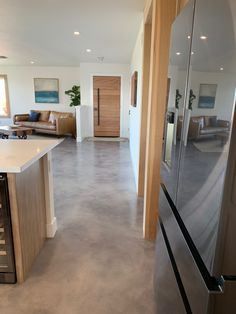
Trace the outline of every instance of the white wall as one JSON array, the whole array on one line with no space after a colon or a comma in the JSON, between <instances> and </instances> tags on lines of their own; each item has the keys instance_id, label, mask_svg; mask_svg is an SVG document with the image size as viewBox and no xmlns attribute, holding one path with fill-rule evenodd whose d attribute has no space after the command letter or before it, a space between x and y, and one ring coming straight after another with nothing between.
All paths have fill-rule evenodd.
<instances>
[{"instance_id":1,"label":"white wall","mask_svg":"<svg viewBox=\"0 0 236 314\"><path fill-rule=\"evenodd\" d=\"M193 107L192 116L209 115L215 115L219 118L229 120L231 119L233 104L234 106L234 102L236 83L236 78L234 74L222 72L205 72L193 71L191 74L191 88L196 96L196 100L193 101ZM217 90L215 102L215 107L212 109L206 109L198 108L199 92L200 84L217 84ZM187 74L183 72L179 72L178 82L177 86L183 91L184 77Z\"/></svg>"},{"instance_id":2,"label":"white wall","mask_svg":"<svg viewBox=\"0 0 236 314\"><path fill-rule=\"evenodd\" d=\"M0 69L0 74L6 74L8 78L9 93L10 101L11 117L17 113L28 113L32 109L36 109L47 110L49 109L57 111L70 111L74 113L75 109L70 107L69 106L70 101L68 96L64 94L65 90L70 89L74 85L80 85L80 72L79 67L40 67L30 66L26 67L16 66L2 66ZM35 104L34 93L34 85L33 78L59 78L59 104ZM11 124L13 120L9 119L0 118L0 124Z\"/></svg>"},{"instance_id":3,"label":"white wall","mask_svg":"<svg viewBox=\"0 0 236 314\"><path fill-rule=\"evenodd\" d=\"M120 137L128 137L129 135L128 128L129 130L129 117L128 113L130 100L130 70L129 65L123 64L117 64L95 63L80 63L80 75L81 97L81 101L82 105L88 106L88 120L87 133L83 136L94 136L93 123L93 76L105 75L106 76L121 76L121 104L120 127Z\"/></svg>"},{"instance_id":4,"label":"white wall","mask_svg":"<svg viewBox=\"0 0 236 314\"><path fill-rule=\"evenodd\" d=\"M139 159L140 139L141 110L142 102L142 77L143 55L143 23L140 28L140 29L134 49L131 62L130 73L130 78L134 71L138 71L138 75L137 98L137 107L129 106L130 112L130 150L135 179L136 184L136 188L138 188Z\"/></svg>"}]
</instances>

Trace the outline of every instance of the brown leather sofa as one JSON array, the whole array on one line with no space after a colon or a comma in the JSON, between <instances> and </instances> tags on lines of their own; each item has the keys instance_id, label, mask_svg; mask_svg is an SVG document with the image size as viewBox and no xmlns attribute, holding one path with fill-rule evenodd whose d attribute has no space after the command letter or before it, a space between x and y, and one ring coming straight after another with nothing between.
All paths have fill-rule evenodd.
<instances>
[{"instance_id":1,"label":"brown leather sofa","mask_svg":"<svg viewBox=\"0 0 236 314\"><path fill-rule=\"evenodd\" d=\"M225 133L229 132L230 126L230 122L225 120L217 119L217 117L215 116L201 116L197 117L191 117L190 120L188 136L189 138L198 139L205 136L209 136L216 135L220 133Z\"/></svg>"},{"instance_id":2,"label":"brown leather sofa","mask_svg":"<svg viewBox=\"0 0 236 314\"><path fill-rule=\"evenodd\" d=\"M39 119L37 122L33 122L29 121L29 114L18 114L14 115L13 120L14 124L26 127L30 127L34 129L35 132L50 134L54 134L58 136L69 134L75 137L76 131L76 125L75 118L72 113L65 112L49 111L44 111L34 110L40 113Z\"/></svg>"},{"instance_id":3,"label":"brown leather sofa","mask_svg":"<svg viewBox=\"0 0 236 314\"><path fill-rule=\"evenodd\" d=\"M203 137L216 135L220 133L228 133L230 129L230 122L225 120L217 119L217 116L194 116L190 118L190 121L188 133L188 138L196 140L201 138ZM183 118L181 115L178 119L178 121L177 136L180 137L180 133L182 128Z\"/></svg>"}]
</instances>

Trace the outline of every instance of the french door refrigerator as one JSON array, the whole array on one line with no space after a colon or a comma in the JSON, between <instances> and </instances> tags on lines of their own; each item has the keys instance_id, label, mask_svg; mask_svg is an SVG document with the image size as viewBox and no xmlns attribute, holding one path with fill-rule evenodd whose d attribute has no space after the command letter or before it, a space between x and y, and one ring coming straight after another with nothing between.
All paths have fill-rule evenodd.
<instances>
[{"instance_id":1,"label":"french door refrigerator","mask_svg":"<svg viewBox=\"0 0 236 314\"><path fill-rule=\"evenodd\" d=\"M173 24L168 79L170 84L166 116L166 125L164 134L163 159L161 172L162 180L160 192L159 217L159 226L156 244L155 278L154 280L157 309L158 314L186 313L203 314L236 314L236 140L236 116L234 112L236 83L236 0L190 0Z\"/></svg>"}]
</instances>

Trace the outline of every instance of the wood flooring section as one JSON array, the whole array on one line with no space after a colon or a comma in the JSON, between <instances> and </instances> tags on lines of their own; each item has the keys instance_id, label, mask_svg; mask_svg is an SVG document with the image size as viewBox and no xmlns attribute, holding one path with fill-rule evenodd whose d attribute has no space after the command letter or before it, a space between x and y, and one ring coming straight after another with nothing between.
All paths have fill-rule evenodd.
<instances>
[{"instance_id":1,"label":"wood flooring section","mask_svg":"<svg viewBox=\"0 0 236 314\"><path fill-rule=\"evenodd\" d=\"M120 99L121 79L120 77L106 76L93 76L93 92L94 114L94 136L109 136L120 137Z\"/></svg>"}]
</instances>

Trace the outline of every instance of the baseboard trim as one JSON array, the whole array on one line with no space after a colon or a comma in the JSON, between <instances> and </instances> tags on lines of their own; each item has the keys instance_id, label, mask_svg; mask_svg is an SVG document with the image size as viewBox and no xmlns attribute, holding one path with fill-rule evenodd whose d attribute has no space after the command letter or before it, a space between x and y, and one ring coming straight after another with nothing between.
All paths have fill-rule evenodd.
<instances>
[{"instance_id":1,"label":"baseboard trim","mask_svg":"<svg viewBox=\"0 0 236 314\"><path fill-rule=\"evenodd\" d=\"M77 137L76 140L78 142L82 142L84 139L84 137Z\"/></svg>"},{"instance_id":2,"label":"baseboard trim","mask_svg":"<svg viewBox=\"0 0 236 314\"><path fill-rule=\"evenodd\" d=\"M47 238L53 238L55 236L57 229L57 221L56 217L54 217L51 223L46 225L46 234Z\"/></svg>"}]
</instances>

